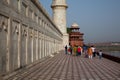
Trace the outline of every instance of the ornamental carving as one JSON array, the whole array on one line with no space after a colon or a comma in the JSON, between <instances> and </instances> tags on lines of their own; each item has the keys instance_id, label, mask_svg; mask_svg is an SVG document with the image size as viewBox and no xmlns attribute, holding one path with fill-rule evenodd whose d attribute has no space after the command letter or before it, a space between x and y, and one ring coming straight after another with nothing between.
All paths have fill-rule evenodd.
<instances>
[{"instance_id":1,"label":"ornamental carving","mask_svg":"<svg viewBox=\"0 0 120 80\"><path fill-rule=\"evenodd\" d=\"M25 37L26 37L28 32L27 31L27 27L23 26L22 29L22 36Z\"/></svg>"},{"instance_id":2,"label":"ornamental carving","mask_svg":"<svg viewBox=\"0 0 120 80\"><path fill-rule=\"evenodd\" d=\"M33 31L34 30L30 29L30 36L32 39L33 35Z\"/></svg>"},{"instance_id":3,"label":"ornamental carving","mask_svg":"<svg viewBox=\"0 0 120 80\"><path fill-rule=\"evenodd\" d=\"M19 34L18 26L16 24L15 29L16 34Z\"/></svg>"},{"instance_id":4,"label":"ornamental carving","mask_svg":"<svg viewBox=\"0 0 120 80\"><path fill-rule=\"evenodd\" d=\"M15 21L14 20L12 24L13 26L13 34L17 34L18 36L19 32L19 23Z\"/></svg>"},{"instance_id":5,"label":"ornamental carving","mask_svg":"<svg viewBox=\"0 0 120 80\"><path fill-rule=\"evenodd\" d=\"M0 33L3 29L6 33L8 29L8 19L6 17L2 16L0 16Z\"/></svg>"},{"instance_id":6,"label":"ornamental carving","mask_svg":"<svg viewBox=\"0 0 120 80\"><path fill-rule=\"evenodd\" d=\"M34 31L34 35L36 39L37 37L37 31Z\"/></svg>"}]
</instances>

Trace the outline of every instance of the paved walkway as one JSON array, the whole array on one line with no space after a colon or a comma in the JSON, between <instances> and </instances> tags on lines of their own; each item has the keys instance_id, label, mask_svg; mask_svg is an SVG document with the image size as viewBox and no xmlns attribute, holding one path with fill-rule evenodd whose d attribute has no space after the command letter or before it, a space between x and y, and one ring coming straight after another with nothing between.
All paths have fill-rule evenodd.
<instances>
[{"instance_id":1,"label":"paved walkway","mask_svg":"<svg viewBox=\"0 0 120 80\"><path fill-rule=\"evenodd\" d=\"M65 55L63 51L59 53L61 54L56 54L55 57L49 57L45 59L39 61L30 66L27 67L23 69L13 73L10 75L4 76L4 79L7 80L120 80L120 64L107 59L103 58L101 60L96 57L97 58L90 59L82 57L85 55L79 56L77 56Z\"/></svg>"}]
</instances>

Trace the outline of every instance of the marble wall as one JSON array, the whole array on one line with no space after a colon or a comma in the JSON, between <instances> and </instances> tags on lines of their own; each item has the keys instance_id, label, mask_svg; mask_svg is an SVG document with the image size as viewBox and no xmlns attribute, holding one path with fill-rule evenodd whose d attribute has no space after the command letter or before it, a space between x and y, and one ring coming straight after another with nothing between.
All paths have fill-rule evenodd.
<instances>
[{"instance_id":1,"label":"marble wall","mask_svg":"<svg viewBox=\"0 0 120 80\"><path fill-rule=\"evenodd\" d=\"M59 51L62 49L62 44L63 40L62 39L63 35L58 28L57 28L48 14L42 6L37 0L0 0L0 75L8 73L8 72L12 72L16 70L32 63L49 55Z\"/></svg>"}]
</instances>

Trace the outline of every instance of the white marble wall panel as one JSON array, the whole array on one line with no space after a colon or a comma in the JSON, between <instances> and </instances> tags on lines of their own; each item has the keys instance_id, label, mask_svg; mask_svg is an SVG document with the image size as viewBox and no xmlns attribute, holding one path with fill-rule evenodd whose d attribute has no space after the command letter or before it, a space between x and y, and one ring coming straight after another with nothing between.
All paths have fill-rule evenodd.
<instances>
[{"instance_id":1,"label":"white marble wall panel","mask_svg":"<svg viewBox=\"0 0 120 80\"><path fill-rule=\"evenodd\" d=\"M8 29L8 18L2 15L0 15L0 72L2 72L2 73L6 71L6 63L7 65L6 61L7 47L7 43Z\"/></svg>"},{"instance_id":2,"label":"white marble wall panel","mask_svg":"<svg viewBox=\"0 0 120 80\"><path fill-rule=\"evenodd\" d=\"M18 61L19 57L18 50L18 45L19 33L20 35L19 30L19 23L16 21L12 21L12 25L11 29L12 27L11 32L12 32L11 35L12 39L11 37L11 44L12 42L11 46L12 44L11 51L11 56L10 54L11 58L12 70L17 69L19 66L19 59Z\"/></svg>"},{"instance_id":3,"label":"white marble wall panel","mask_svg":"<svg viewBox=\"0 0 120 80\"><path fill-rule=\"evenodd\" d=\"M22 27L21 34L22 32L21 37L21 43L22 41L21 48L21 52L22 52L20 56L21 63L20 66L22 67L26 65L27 63L27 61L26 61L28 57L27 48L27 35L28 37L27 32L27 26L26 25L22 25Z\"/></svg>"},{"instance_id":4,"label":"white marble wall panel","mask_svg":"<svg viewBox=\"0 0 120 80\"><path fill-rule=\"evenodd\" d=\"M28 40L28 44L29 42L28 47L28 59L27 60L29 61L27 61L29 65L32 61L32 58L31 60L32 56L32 50L33 52L32 48L33 50L32 45L33 37L32 33L32 29L30 28L29 27L29 32L28 37L29 35Z\"/></svg>"},{"instance_id":5,"label":"white marble wall panel","mask_svg":"<svg viewBox=\"0 0 120 80\"><path fill-rule=\"evenodd\" d=\"M37 30L36 32L36 60L40 59L39 58L39 34Z\"/></svg>"},{"instance_id":6,"label":"white marble wall panel","mask_svg":"<svg viewBox=\"0 0 120 80\"><path fill-rule=\"evenodd\" d=\"M43 58L57 51L56 49L55 51L55 45L59 44L56 42L54 42L54 40L62 42L62 33L57 29L52 20L39 3L35 3L38 1L36 0L0 0L0 74L3 74L3 72L9 72L14 71L18 69L28 65L31 64L39 59Z\"/></svg>"},{"instance_id":7,"label":"white marble wall panel","mask_svg":"<svg viewBox=\"0 0 120 80\"><path fill-rule=\"evenodd\" d=\"M38 59L41 59L41 40L40 31L38 34Z\"/></svg>"},{"instance_id":8,"label":"white marble wall panel","mask_svg":"<svg viewBox=\"0 0 120 80\"><path fill-rule=\"evenodd\" d=\"M34 30L33 31L34 36L33 41L33 63L36 59L36 37L35 36L36 34Z\"/></svg>"}]
</instances>

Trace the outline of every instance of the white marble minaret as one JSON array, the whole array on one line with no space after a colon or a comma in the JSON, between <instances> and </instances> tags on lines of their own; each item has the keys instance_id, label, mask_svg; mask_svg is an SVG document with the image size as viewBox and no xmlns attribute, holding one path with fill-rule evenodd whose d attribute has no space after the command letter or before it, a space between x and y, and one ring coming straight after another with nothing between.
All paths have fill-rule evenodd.
<instances>
[{"instance_id":1,"label":"white marble minaret","mask_svg":"<svg viewBox=\"0 0 120 80\"><path fill-rule=\"evenodd\" d=\"M69 41L69 39L66 28L67 28L66 23L66 10L68 6L67 7L66 0L53 0L51 7L53 11L53 19L56 25L63 34L63 46L68 45Z\"/></svg>"}]
</instances>

